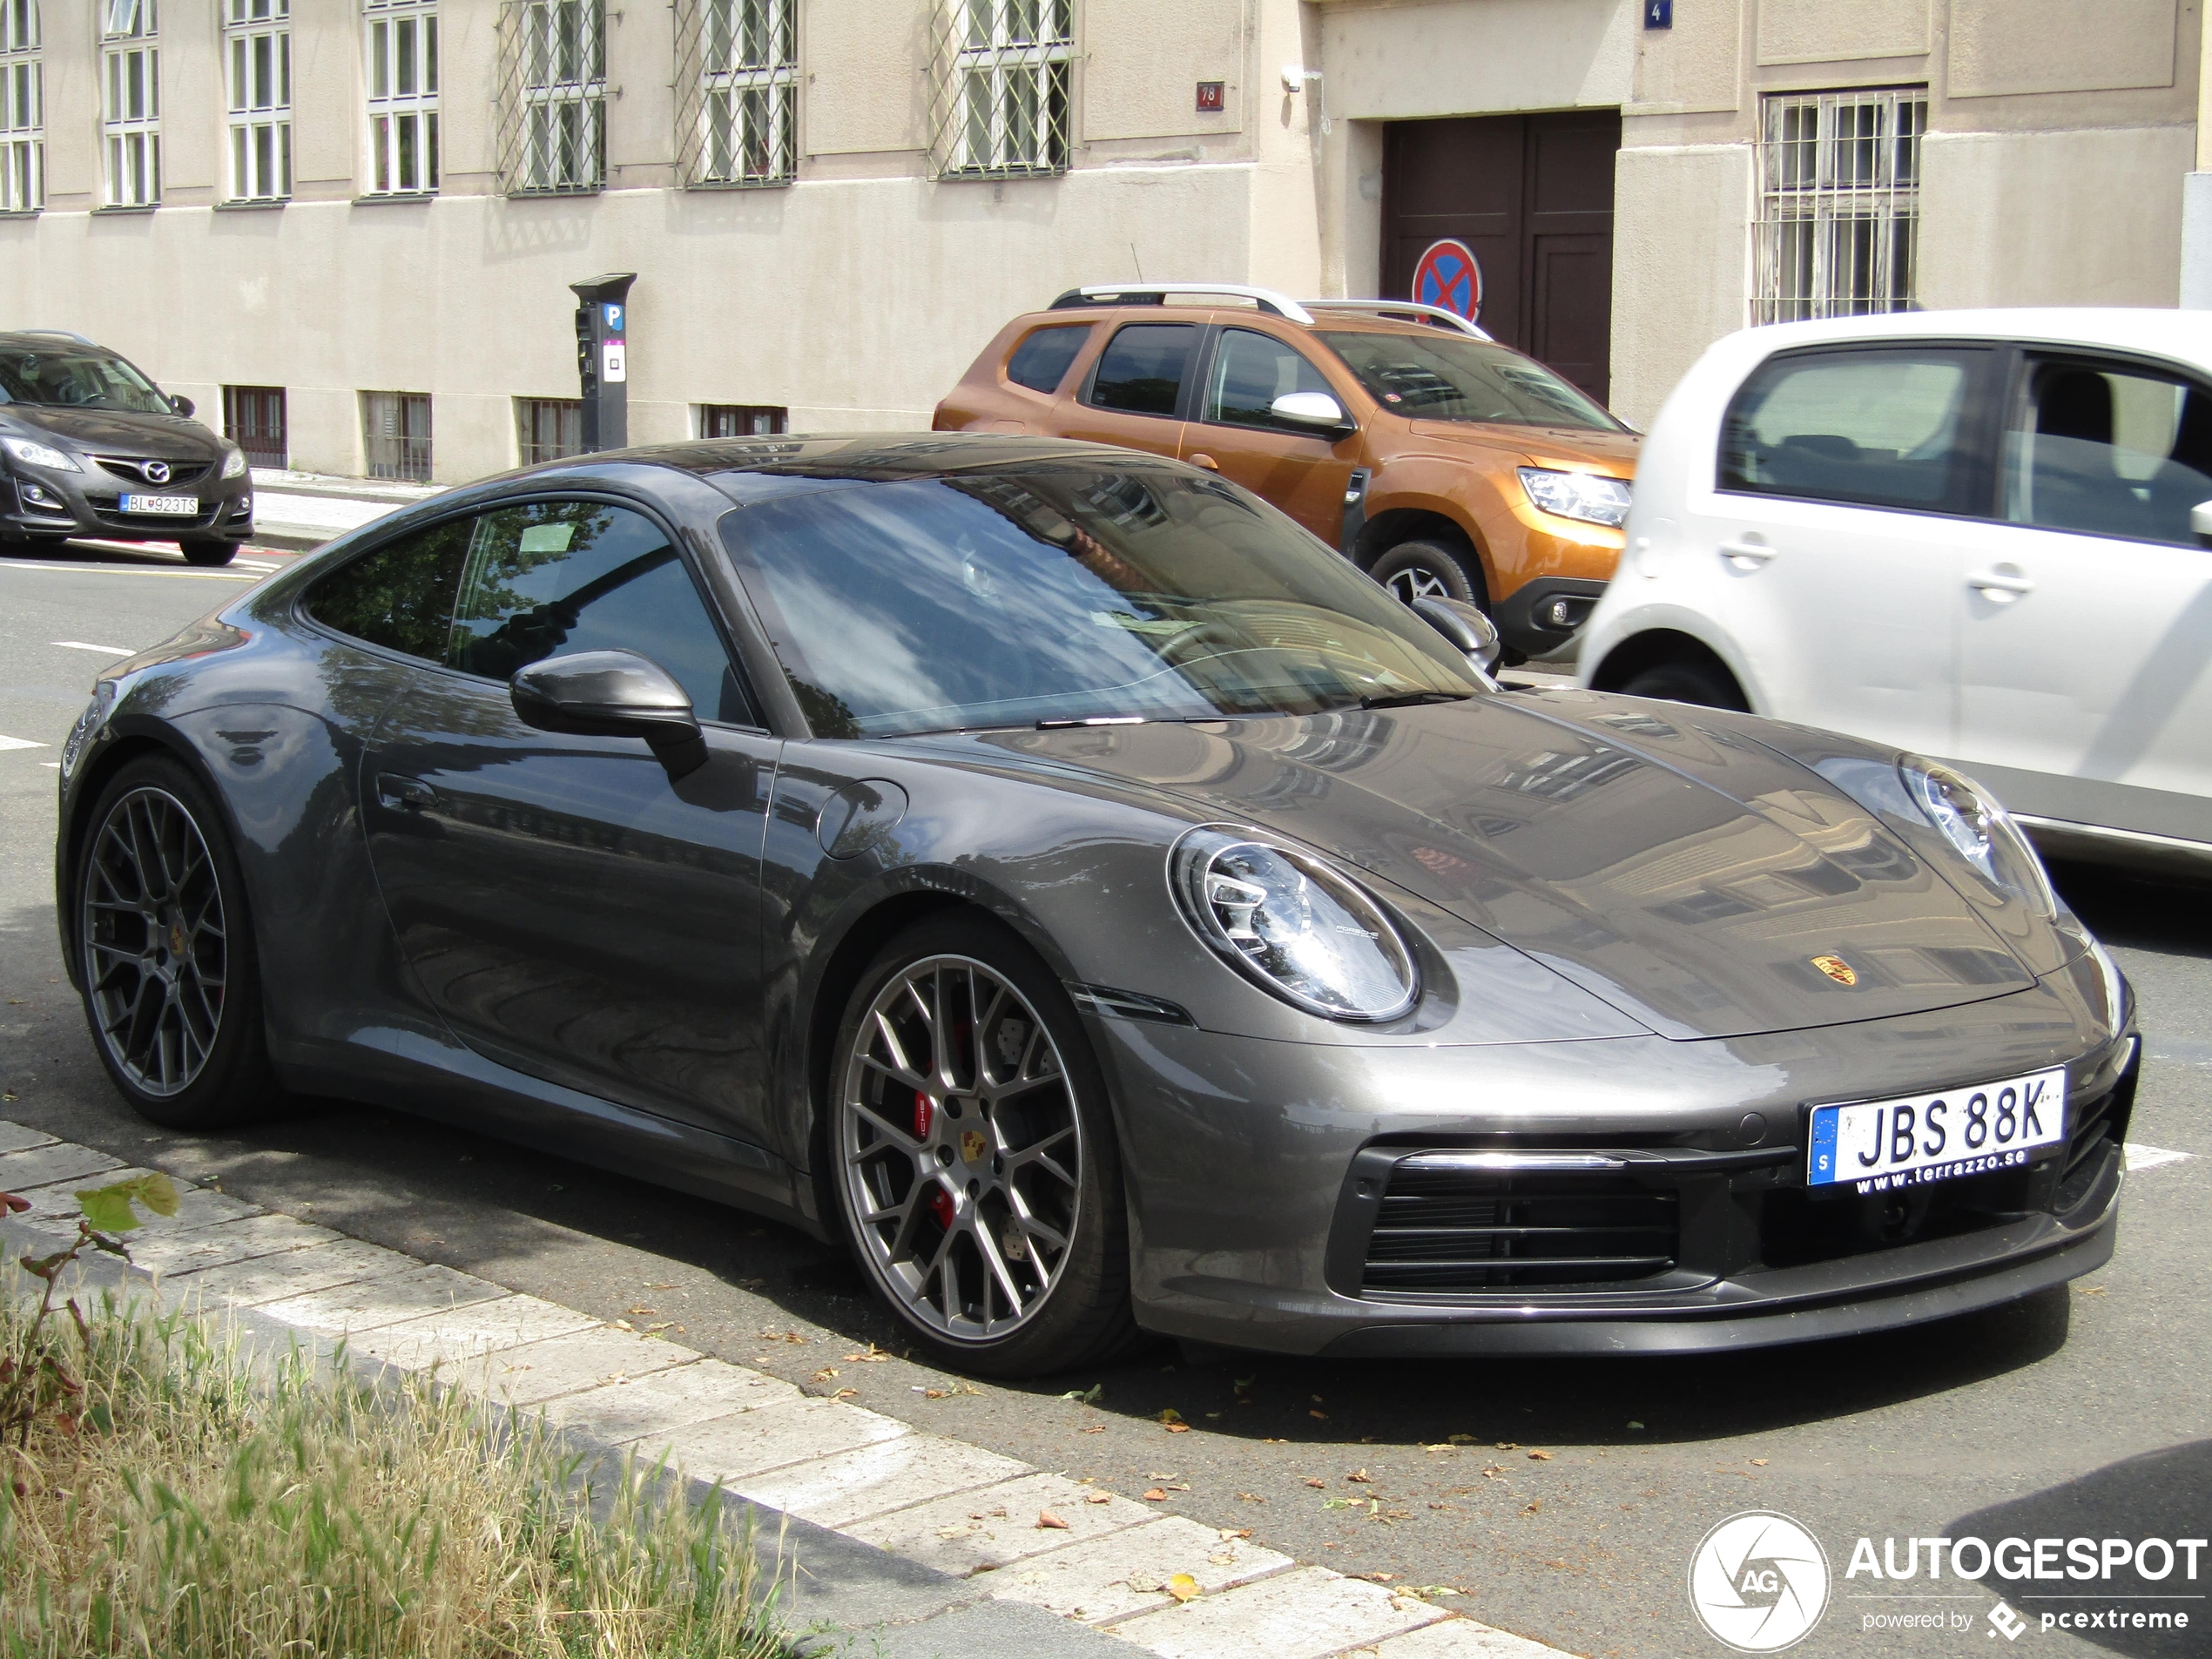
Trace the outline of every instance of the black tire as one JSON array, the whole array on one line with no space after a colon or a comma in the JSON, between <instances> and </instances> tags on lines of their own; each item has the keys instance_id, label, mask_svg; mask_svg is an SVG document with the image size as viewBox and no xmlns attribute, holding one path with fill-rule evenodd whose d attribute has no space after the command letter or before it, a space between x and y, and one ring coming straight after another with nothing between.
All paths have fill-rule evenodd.
<instances>
[{"instance_id":1,"label":"black tire","mask_svg":"<svg viewBox=\"0 0 2212 1659\"><path fill-rule=\"evenodd\" d=\"M826 1169L849 1245L863 1276L898 1323L937 1362L949 1368L1001 1378L1028 1378L1103 1364L1142 1339L1130 1306L1129 1229L1114 1124L1103 1076L1073 1007L1047 964L1005 927L974 912L927 917L897 935L875 957L853 992L833 1050L824 1116ZM1002 1178L966 1182L968 1205L940 1192L929 1147L952 1187L960 1185L960 1168L950 1162L953 1121L974 1134L980 1151L1008 1144L1029 1108L948 1094L925 1125L918 1092L856 1055L870 1009L914 974L945 973L956 991L960 970L947 962L969 963L1011 987L1028 1010L986 1003L982 1019L952 1041L954 1073L965 1057L978 1095L984 1089L987 1040L1003 1056L1009 1026L1022 1026L1015 1081L1028 1072L1040 1033L1021 1016L1032 1012L1058 1063L1050 1110L1064 1097L1080 1123L1066 1243L1026 1308L1003 1335L960 1335L947 1328L974 1307L964 1295L958 1224L988 1322L992 1298L1012 1304L981 1259L974 1235L978 1220L996 1243L1014 1213L1003 1197L1035 1168L1004 1170ZM874 1196L879 1210L894 1200L907 1219L882 1221L864 1232L855 1188L873 1189L880 1178L906 1182L904 1195ZM887 1100L899 1093L917 1101L895 1143L870 1113L909 1110ZM1035 1277L1044 1257L1024 1236L1024 1253L1002 1252L1009 1268ZM902 1241L940 1262L937 1297L929 1295L932 1268L898 1258ZM1022 1186L1025 1205L1042 1214L1062 1186ZM864 1111L846 1103L849 1078L882 1092ZM1000 1155L992 1150L988 1167L991 1176L1000 1175ZM915 1271L919 1285L900 1280L900 1267ZM873 1139L849 1157L854 1136Z\"/></svg>"},{"instance_id":2,"label":"black tire","mask_svg":"<svg viewBox=\"0 0 2212 1659\"><path fill-rule=\"evenodd\" d=\"M196 566L218 567L230 563L238 550L238 543L229 541L199 539L184 541L180 543L185 562Z\"/></svg>"},{"instance_id":3,"label":"black tire","mask_svg":"<svg viewBox=\"0 0 2212 1659\"><path fill-rule=\"evenodd\" d=\"M1748 712L1750 705L1731 675L1723 667L1693 660L1679 660L1654 664L1637 671L1618 688L1622 694Z\"/></svg>"},{"instance_id":4,"label":"black tire","mask_svg":"<svg viewBox=\"0 0 2212 1659\"><path fill-rule=\"evenodd\" d=\"M1401 542L1385 550L1370 568L1369 574L1407 604L1420 597L1446 597L1474 604L1488 611L1485 579L1477 556L1472 550L1428 539Z\"/></svg>"},{"instance_id":5,"label":"black tire","mask_svg":"<svg viewBox=\"0 0 2212 1659\"><path fill-rule=\"evenodd\" d=\"M93 1047L118 1090L142 1116L165 1128L190 1132L220 1128L262 1114L280 1097L268 1055L256 948L242 873L223 818L209 793L184 765L164 755L127 762L105 786L91 809L71 888L71 948L76 952ZM184 871L182 878L148 877L132 892L132 871L150 861ZM180 1059L174 1079L165 1078L172 1040ZM138 833L158 817L176 832ZM200 1018L212 1004L205 993L210 977L217 983L211 1019ZM194 861L190 835L197 836L205 869ZM134 849L110 838L137 835ZM165 998L164 1006L146 1015L147 1004Z\"/></svg>"}]
</instances>

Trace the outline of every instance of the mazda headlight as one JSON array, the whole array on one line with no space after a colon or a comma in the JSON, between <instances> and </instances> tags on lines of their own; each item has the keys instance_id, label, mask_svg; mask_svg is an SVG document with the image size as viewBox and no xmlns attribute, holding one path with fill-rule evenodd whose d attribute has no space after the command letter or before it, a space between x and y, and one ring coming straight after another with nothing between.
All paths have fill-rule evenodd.
<instances>
[{"instance_id":1,"label":"mazda headlight","mask_svg":"<svg viewBox=\"0 0 2212 1659\"><path fill-rule=\"evenodd\" d=\"M245 475L248 469L247 462L242 449L234 447L228 449L225 456L219 476L225 481Z\"/></svg>"},{"instance_id":2,"label":"mazda headlight","mask_svg":"<svg viewBox=\"0 0 2212 1659\"><path fill-rule=\"evenodd\" d=\"M1630 485L1624 481L1593 474L1523 467L1517 473L1527 497L1540 510L1558 516L1617 528L1625 520L1631 503Z\"/></svg>"},{"instance_id":3,"label":"mazda headlight","mask_svg":"<svg viewBox=\"0 0 2212 1659\"><path fill-rule=\"evenodd\" d=\"M1987 883L2021 899L2044 918L2056 917L2060 907L2039 855L2006 811L1981 787L1952 769L1915 756L1905 756L1898 769L1912 803Z\"/></svg>"},{"instance_id":4,"label":"mazda headlight","mask_svg":"<svg viewBox=\"0 0 2212 1659\"><path fill-rule=\"evenodd\" d=\"M1412 952L1380 906L1350 878L1309 853L1238 831L1206 826L1187 833L1170 853L1170 880L1184 917L1210 948L1251 981L1305 1012L1339 1021L1386 1022L1405 1015L1420 998L1420 976Z\"/></svg>"},{"instance_id":5,"label":"mazda headlight","mask_svg":"<svg viewBox=\"0 0 2212 1659\"><path fill-rule=\"evenodd\" d=\"M65 452L31 440L16 437L0 438L0 445L14 458L30 464L57 470L82 470L76 460Z\"/></svg>"}]
</instances>

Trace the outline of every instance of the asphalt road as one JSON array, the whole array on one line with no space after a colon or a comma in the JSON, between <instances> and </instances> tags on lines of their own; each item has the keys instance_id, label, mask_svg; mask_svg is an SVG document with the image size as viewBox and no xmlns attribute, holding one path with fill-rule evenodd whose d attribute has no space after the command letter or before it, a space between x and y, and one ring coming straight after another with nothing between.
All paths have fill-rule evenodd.
<instances>
[{"instance_id":1,"label":"asphalt road","mask_svg":"<svg viewBox=\"0 0 2212 1659\"><path fill-rule=\"evenodd\" d=\"M305 1099L282 1120L204 1141L159 1132L124 1109L98 1069L55 944L50 854L59 746L105 647L139 648L243 590L245 582L160 559L80 550L59 557L0 558L0 736L45 745L0 751L0 1115L208 1183L246 1198L682 1341L907 1420L1132 1494L1165 1490L1161 1506L1343 1570L1462 1592L1442 1604L1580 1654L1659 1658L1723 1652L1691 1622L1683 1579L1700 1537L1733 1512L1768 1508L1797 1518L1824 1542L1837 1578L1829 1615L1798 1653L2212 1653L2212 1574L2114 1588L2192 1599L2124 1604L2191 1612L2190 1633L2040 1631L2040 1614L2087 1605L2015 1597L2032 1629L2014 1643L1985 1622L1996 1595L1952 1580L1892 1584L1844 1574L1857 1539L1977 1535L2202 1537L2212 1531L2212 1301L2204 1251L2212 1156L2212 894L2067 869L2060 880L2138 985L2148 1051L2134 1139L2190 1156L2131 1176L2117 1259L2087 1282L2009 1307L1891 1336L1721 1359L1480 1363L1324 1363L1152 1350L1119 1369L1020 1387L972 1384L892 1355L899 1337L840 1251L732 1210L412 1118L396 1099L388 1111ZM1964 1629L1866 1629L1871 1615L1957 1613ZM1170 1406L1192 1427L1170 1434L1157 1416Z\"/></svg>"}]
</instances>

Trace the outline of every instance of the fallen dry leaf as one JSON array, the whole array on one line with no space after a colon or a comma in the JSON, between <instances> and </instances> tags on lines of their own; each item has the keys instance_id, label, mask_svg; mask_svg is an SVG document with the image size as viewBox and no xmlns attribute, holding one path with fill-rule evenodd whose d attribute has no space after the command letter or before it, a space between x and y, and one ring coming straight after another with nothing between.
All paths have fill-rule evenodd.
<instances>
[{"instance_id":1,"label":"fallen dry leaf","mask_svg":"<svg viewBox=\"0 0 2212 1659\"><path fill-rule=\"evenodd\" d=\"M826 1366L814 1372L812 1379L819 1382L833 1379L838 1377L840 1373L838 1368L833 1366Z\"/></svg>"},{"instance_id":2,"label":"fallen dry leaf","mask_svg":"<svg viewBox=\"0 0 2212 1659\"><path fill-rule=\"evenodd\" d=\"M1385 1571L1374 1571L1365 1574L1353 1575L1375 1583L1387 1583L1393 1581L1400 1575Z\"/></svg>"},{"instance_id":3,"label":"fallen dry leaf","mask_svg":"<svg viewBox=\"0 0 2212 1659\"><path fill-rule=\"evenodd\" d=\"M1749 1460L1753 1466L1762 1467L1766 1467L1770 1460L1765 1458L1755 1458Z\"/></svg>"},{"instance_id":4,"label":"fallen dry leaf","mask_svg":"<svg viewBox=\"0 0 2212 1659\"><path fill-rule=\"evenodd\" d=\"M1085 1426L1081 1432L1087 1434L1096 1433L1104 1432L1107 1426L1103 1423Z\"/></svg>"},{"instance_id":5,"label":"fallen dry leaf","mask_svg":"<svg viewBox=\"0 0 2212 1659\"><path fill-rule=\"evenodd\" d=\"M1501 1450L1510 1450L1520 1449L1518 1443L1507 1441L1500 1441L1495 1443L1495 1449Z\"/></svg>"},{"instance_id":6,"label":"fallen dry leaf","mask_svg":"<svg viewBox=\"0 0 2212 1659\"><path fill-rule=\"evenodd\" d=\"M1186 1422L1175 1422L1165 1425L1166 1431L1171 1433L1185 1433L1190 1432L1190 1425Z\"/></svg>"},{"instance_id":7,"label":"fallen dry leaf","mask_svg":"<svg viewBox=\"0 0 2212 1659\"><path fill-rule=\"evenodd\" d=\"M1111 1501L1112 1494L1103 1492L1095 1492L1086 1494L1085 1501L1091 1504L1106 1504Z\"/></svg>"},{"instance_id":8,"label":"fallen dry leaf","mask_svg":"<svg viewBox=\"0 0 2212 1659\"><path fill-rule=\"evenodd\" d=\"M1366 1468L1362 1468L1347 1474L1344 1478L1350 1482L1364 1484L1372 1484L1372 1477Z\"/></svg>"},{"instance_id":9,"label":"fallen dry leaf","mask_svg":"<svg viewBox=\"0 0 2212 1659\"><path fill-rule=\"evenodd\" d=\"M1541 1500L1533 1501L1520 1512L1525 1515L1533 1515L1540 1513Z\"/></svg>"},{"instance_id":10,"label":"fallen dry leaf","mask_svg":"<svg viewBox=\"0 0 2212 1659\"><path fill-rule=\"evenodd\" d=\"M936 1399L946 1398L948 1391L934 1388L925 1388L923 1391L927 1399Z\"/></svg>"},{"instance_id":11,"label":"fallen dry leaf","mask_svg":"<svg viewBox=\"0 0 2212 1659\"><path fill-rule=\"evenodd\" d=\"M1530 1460L1553 1460L1553 1454L1548 1451L1538 1449L1528 1451L1527 1455Z\"/></svg>"},{"instance_id":12,"label":"fallen dry leaf","mask_svg":"<svg viewBox=\"0 0 2212 1659\"><path fill-rule=\"evenodd\" d=\"M1166 1581L1164 1588L1179 1604L1194 1599L1201 1593L1200 1587L1190 1575L1179 1573L1170 1576Z\"/></svg>"},{"instance_id":13,"label":"fallen dry leaf","mask_svg":"<svg viewBox=\"0 0 2212 1659\"><path fill-rule=\"evenodd\" d=\"M1492 1480L1503 1480L1507 1478L1506 1474L1502 1467L1494 1464L1484 1468L1481 1472L1485 1478Z\"/></svg>"},{"instance_id":14,"label":"fallen dry leaf","mask_svg":"<svg viewBox=\"0 0 2212 1659\"><path fill-rule=\"evenodd\" d=\"M859 1393L857 1389L848 1386L836 1391L830 1398L836 1399L842 1399L857 1398Z\"/></svg>"},{"instance_id":15,"label":"fallen dry leaf","mask_svg":"<svg viewBox=\"0 0 2212 1659\"><path fill-rule=\"evenodd\" d=\"M1316 1489L1325 1489L1325 1482L1319 1478L1307 1477L1305 1481L1305 1485Z\"/></svg>"},{"instance_id":16,"label":"fallen dry leaf","mask_svg":"<svg viewBox=\"0 0 2212 1659\"><path fill-rule=\"evenodd\" d=\"M1069 1524L1048 1509L1041 1510L1035 1524L1036 1529L1048 1529L1068 1530Z\"/></svg>"},{"instance_id":17,"label":"fallen dry leaf","mask_svg":"<svg viewBox=\"0 0 2212 1659\"><path fill-rule=\"evenodd\" d=\"M643 1317L651 1318L657 1314L658 1309L643 1305L633 1305L625 1310L627 1314L633 1317Z\"/></svg>"},{"instance_id":18,"label":"fallen dry leaf","mask_svg":"<svg viewBox=\"0 0 2212 1659\"><path fill-rule=\"evenodd\" d=\"M1232 1566L1238 1561L1234 1552L1224 1551L1214 1554L1209 1557L1210 1563L1217 1566Z\"/></svg>"},{"instance_id":19,"label":"fallen dry leaf","mask_svg":"<svg viewBox=\"0 0 2212 1659\"><path fill-rule=\"evenodd\" d=\"M1149 1489L1143 1493L1143 1497L1147 1501L1157 1502L1166 1501L1170 1494L1163 1489L1157 1487Z\"/></svg>"},{"instance_id":20,"label":"fallen dry leaf","mask_svg":"<svg viewBox=\"0 0 2212 1659\"><path fill-rule=\"evenodd\" d=\"M1252 1528L1217 1528L1218 1537L1224 1541L1239 1539L1249 1539L1251 1535Z\"/></svg>"},{"instance_id":21,"label":"fallen dry leaf","mask_svg":"<svg viewBox=\"0 0 2212 1659\"><path fill-rule=\"evenodd\" d=\"M1309 1410L1309 1417L1314 1420L1325 1421L1328 1420L1328 1413L1318 1409Z\"/></svg>"},{"instance_id":22,"label":"fallen dry leaf","mask_svg":"<svg viewBox=\"0 0 2212 1659\"><path fill-rule=\"evenodd\" d=\"M887 1361L893 1357L888 1353L880 1350L872 1342L866 1351L852 1352L843 1356L844 1361L860 1363L878 1363Z\"/></svg>"}]
</instances>

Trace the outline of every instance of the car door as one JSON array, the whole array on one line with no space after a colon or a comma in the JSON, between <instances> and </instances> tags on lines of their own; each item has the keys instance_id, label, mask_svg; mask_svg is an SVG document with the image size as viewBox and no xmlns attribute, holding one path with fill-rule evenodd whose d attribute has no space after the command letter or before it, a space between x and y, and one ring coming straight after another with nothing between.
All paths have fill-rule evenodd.
<instances>
[{"instance_id":1,"label":"car door","mask_svg":"<svg viewBox=\"0 0 2212 1659\"><path fill-rule=\"evenodd\" d=\"M1975 537L1957 599L1961 610L1960 729L1955 756L2011 806L2033 815L2212 842L2212 553L2195 542L2189 511L2212 497L2212 391L2202 378L2177 368L2085 354L2026 354L2003 438L2000 520Z\"/></svg>"},{"instance_id":2,"label":"car door","mask_svg":"<svg viewBox=\"0 0 2212 1659\"><path fill-rule=\"evenodd\" d=\"M778 743L763 730L693 576L664 525L634 504L565 495L506 504L435 527L460 563L459 592L436 655L385 714L363 759L362 814L378 884L402 948L427 996L457 1038L499 1063L589 1094L765 1146L760 1047L759 857ZM685 688L704 725L708 760L675 779L640 740L550 734L523 723L507 684L516 670L547 657L610 647L634 651L660 664Z\"/></svg>"},{"instance_id":3,"label":"car door","mask_svg":"<svg viewBox=\"0 0 2212 1659\"><path fill-rule=\"evenodd\" d=\"M1968 514L1986 510L1992 451L1992 384L2003 354L1986 347L1886 344L1807 348L1767 358L1733 395L1721 426L1714 489L1689 493L1683 532L1692 554L1712 561L1706 592L1713 617L1743 653L1764 699L1761 712L1936 754L1948 753L1954 732L1959 527Z\"/></svg>"},{"instance_id":4,"label":"car door","mask_svg":"<svg viewBox=\"0 0 2212 1659\"><path fill-rule=\"evenodd\" d=\"M1060 401L1055 414L1059 435L1135 448L1174 459L1181 450L1186 385L1202 330L1198 324L1189 322L1142 322L1120 325L1070 397Z\"/></svg>"},{"instance_id":5,"label":"car door","mask_svg":"<svg viewBox=\"0 0 2212 1659\"><path fill-rule=\"evenodd\" d=\"M1231 326L1218 330L1209 354L1192 421L1183 428L1183 458L1214 469L1278 508L1332 547L1341 545L1346 494L1360 448L1357 432L1335 436L1281 421L1271 412L1276 398L1292 393L1319 393L1343 403L1344 395L1300 352L1285 341L1255 329Z\"/></svg>"}]
</instances>

